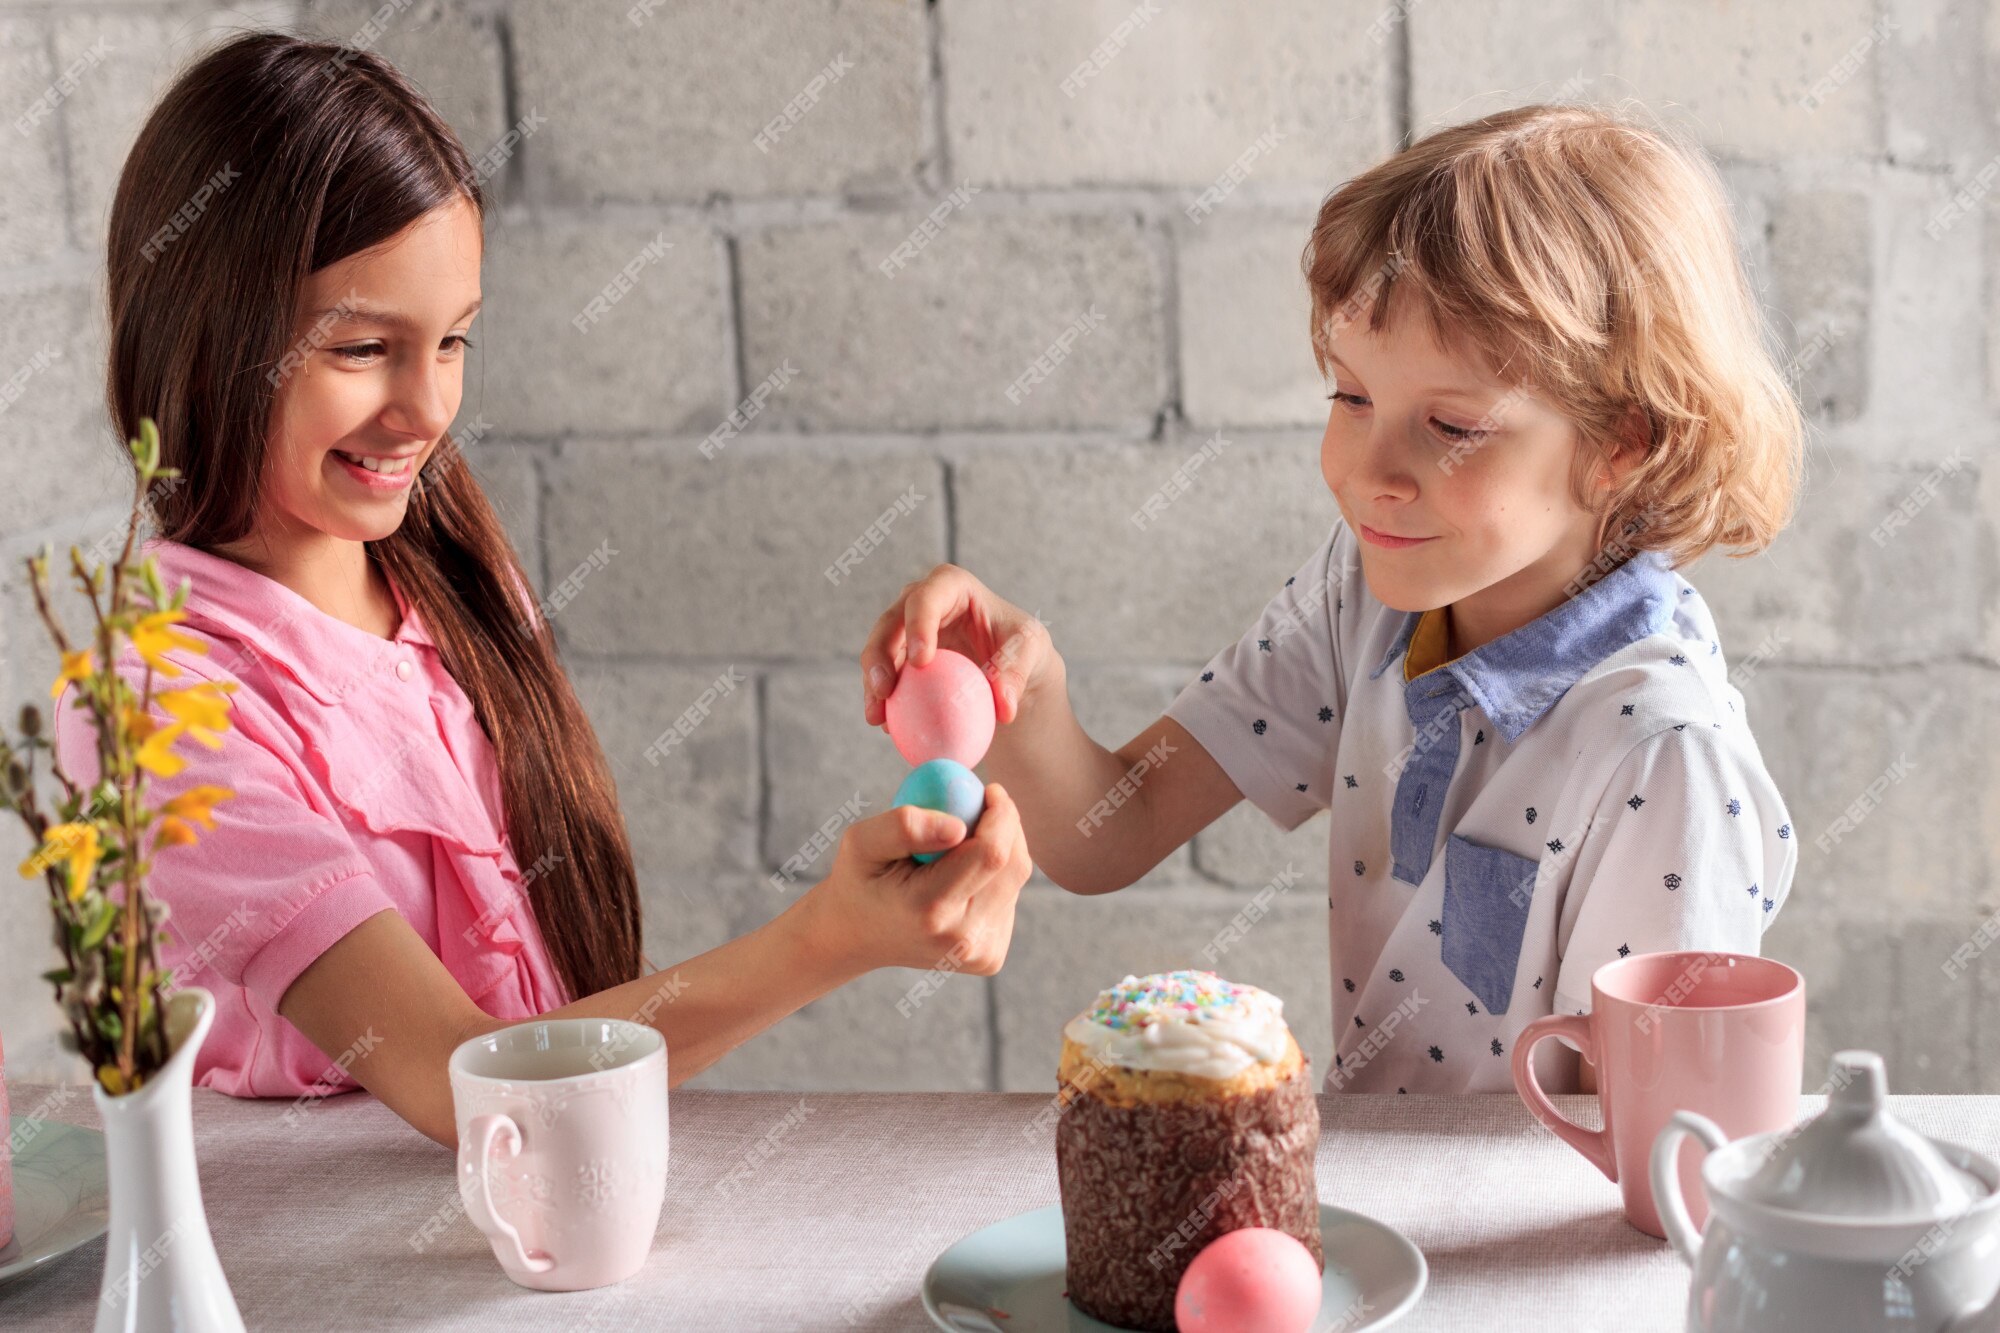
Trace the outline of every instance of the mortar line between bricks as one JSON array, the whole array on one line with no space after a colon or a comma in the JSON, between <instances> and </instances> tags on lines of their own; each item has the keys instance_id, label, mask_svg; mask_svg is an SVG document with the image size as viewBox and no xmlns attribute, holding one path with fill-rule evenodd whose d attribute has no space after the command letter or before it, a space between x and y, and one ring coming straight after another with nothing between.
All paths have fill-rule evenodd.
<instances>
[{"instance_id":1,"label":"mortar line between bricks","mask_svg":"<svg viewBox=\"0 0 2000 1333\"><path fill-rule=\"evenodd\" d=\"M724 419L737 410L750 391L742 314L742 267L738 238L733 232L722 236L722 256L725 297L725 336L729 347L730 373L734 378Z\"/></svg>"},{"instance_id":2,"label":"mortar line between bricks","mask_svg":"<svg viewBox=\"0 0 2000 1333\"><path fill-rule=\"evenodd\" d=\"M958 528L956 463L949 459L939 459L942 471L941 487L945 527L944 556L947 563L958 564Z\"/></svg>"},{"instance_id":3,"label":"mortar line between bricks","mask_svg":"<svg viewBox=\"0 0 2000 1333\"><path fill-rule=\"evenodd\" d=\"M57 164L62 184L61 192L63 213L60 232L67 247L88 252L92 248L83 245L76 217L78 205L71 131L71 111L69 99L65 98L56 110L55 129ZM43 49L50 69L59 76L62 70L56 43L54 13L50 10L41 25ZM94 255L91 267L93 274L101 266Z\"/></svg>"},{"instance_id":4,"label":"mortar line between bricks","mask_svg":"<svg viewBox=\"0 0 2000 1333\"><path fill-rule=\"evenodd\" d=\"M1167 438L1170 430L1186 424L1183 342L1181 337L1183 296L1179 260L1181 246L1172 232L1172 223L1161 226L1161 340L1164 363L1164 400L1154 422L1151 439L1159 442Z\"/></svg>"},{"instance_id":5,"label":"mortar line between bricks","mask_svg":"<svg viewBox=\"0 0 2000 1333\"><path fill-rule=\"evenodd\" d=\"M1403 22L1397 25L1397 36L1392 48L1387 83L1394 102L1391 110L1395 120L1396 143L1399 149L1410 145L1415 135L1415 119L1413 81L1414 62L1409 17L1406 11Z\"/></svg>"},{"instance_id":6,"label":"mortar line between bricks","mask_svg":"<svg viewBox=\"0 0 2000 1333\"><path fill-rule=\"evenodd\" d=\"M499 49L503 116L503 135L519 124L520 117L517 63L510 13L503 11L494 14L496 41ZM524 140L520 151L511 155L503 168L507 197L520 198L526 195L525 153L536 150L529 147Z\"/></svg>"},{"instance_id":7,"label":"mortar line between bricks","mask_svg":"<svg viewBox=\"0 0 2000 1333\"><path fill-rule=\"evenodd\" d=\"M535 565L532 572L536 589L546 589L548 585L548 555L549 545L546 530L546 517L549 507L547 498L548 488L544 465L546 460L537 453L530 453L527 459L531 478L530 495L533 509L530 515L530 525L535 535L537 550L531 554Z\"/></svg>"},{"instance_id":8,"label":"mortar line between bricks","mask_svg":"<svg viewBox=\"0 0 2000 1333\"><path fill-rule=\"evenodd\" d=\"M751 850L751 858L761 877L774 872L765 851L768 830L772 820L773 794L769 748L770 729L769 725L768 672L757 670L754 680L753 701L754 748L757 782L757 806L754 822L754 846Z\"/></svg>"},{"instance_id":9,"label":"mortar line between bricks","mask_svg":"<svg viewBox=\"0 0 2000 1333\"><path fill-rule=\"evenodd\" d=\"M747 429L730 443L729 458L781 458L795 452L823 458L831 448L853 451L859 456L882 457L930 448L1015 449L1053 448L1072 449L1155 448L1167 443L1146 433L1156 428L1161 416L1157 412L1126 427L1091 425L1066 433L1057 428L1034 429L1011 426L955 426L921 429L888 426L878 430L844 425L833 429ZM707 437L680 431L665 434L626 430L553 433L515 432L493 434L492 444L561 449L559 457L570 462L589 457L591 449L641 447L665 451L698 446ZM1307 439L1317 441L1326 426L1324 420L1289 424L1232 425L1218 420L1196 424L1177 419L1167 440L1197 444L1220 428L1235 442L1293 445Z\"/></svg>"},{"instance_id":10,"label":"mortar line between bricks","mask_svg":"<svg viewBox=\"0 0 2000 1333\"><path fill-rule=\"evenodd\" d=\"M544 597L547 593L550 542L549 519L551 512L549 481L540 459L531 459L531 474L534 480L535 508L531 517L537 549L534 555L534 573L537 581L535 591ZM481 368L483 381L484 363L482 359Z\"/></svg>"},{"instance_id":11,"label":"mortar line between bricks","mask_svg":"<svg viewBox=\"0 0 2000 1333\"><path fill-rule=\"evenodd\" d=\"M945 91L942 54L941 16L934 0L926 0L923 11L926 34L926 96L928 100L926 129L931 138L932 188L939 191L946 189L951 179L950 149L945 116Z\"/></svg>"},{"instance_id":12,"label":"mortar line between bricks","mask_svg":"<svg viewBox=\"0 0 2000 1333\"><path fill-rule=\"evenodd\" d=\"M985 1015L987 1027L988 1055L986 1077L988 1091L998 1092L1003 1090L1002 1083L1000 1009L997 975L983 978L985 989Z\"/></svg>"},{"instance_id":13,"label":"mortar line between bricks","mask_svg":"<svg viewBox=\"0 0 2000 1333\"><path fill-rule=\"evenodd\" d=\"M605 199L558 197L511 205L508 211L548 223L698 221L724 230L747 232L852 219L903 218L913 220L937 201L938 191L918 175L909 189L740 196L710 192L699 196L667 195ZM1004 216L1112 216L1136 210L1150 217L1171 218L1181 213L1191 192L1207 182L1108 185L1082 181L1063 185L980 183L981 209ZM1758 175L1774 185L1803 189L1840 180L1862 189L1904 178L1925 183L1954 178L1949 167L1905 163L1863 154L1810 158L1805 166L1793 161L1775 175ZM1326 182L1249 182L1238 188L1230 211L1244 215L1275 214L1290 219L1302 209L1315 209L1325 196ZM1706 149L1720 170L1767 174L1772 165L1763 158L1734 156L1725 149ZM1414 108L1387 91L1391 122L1406 119L1414 130Z\"/></svg>"}]
</instances>

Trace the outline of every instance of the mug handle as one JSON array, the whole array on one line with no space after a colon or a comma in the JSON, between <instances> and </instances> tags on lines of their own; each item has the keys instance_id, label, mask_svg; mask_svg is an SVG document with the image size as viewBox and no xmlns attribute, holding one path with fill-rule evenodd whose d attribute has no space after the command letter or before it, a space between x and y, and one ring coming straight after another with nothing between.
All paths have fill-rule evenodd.
<instances>
[{"instance_id":1,"label":"mug handle","mask_svg":"<svg viewBox=\"0 0 2000 1333\"><path fill-rule=\"evenodd\" d=\"M1558 1112L1539 1085L1532 1066L1532 1051L1545 1039L1561 1036L1577 1044L1584 1058L1596 1063L1596 1048L1588 1015L1552 1015L1538 1018L1527 1025L1516 1040L1512 1060L1512 1075L1518 1094L1537 1119L1591 1162L1611 1181L1617 1182L1616 1164L1608 1127L1594 1132L1575 1123Z\"/></svg>"},{"instance_id":2,"label":"mug handle","mask_svg":"<svg viewBox=\"0 0 2000 1333\"><path fill-rule=\"evenodd\" d=\"M1700 1235L1694 1227L1681 1190L1678 1151L1682 1138L1691 1135L1701 1140L1711 1152L1727 1144L1726 1136L1713 1121L1693 1111L1679 1109L1660 1130L1650 1154L1650 1180L1659 1215L1667 1235L1690 1268L1695 1267L1702 1244Z\"/></svg>"},{"instance_id":3,"label":"mug handle","mask_svg":"<svg viewBox=\"0 0 2000 1333\"><path fill-rule=\"evenodd\" d=\"M496 1138L502 1138L505 1153L510 1158L518 1155L523 1143L518 1125L505 1114L491 1113L474 1116L460 1140L458 1154L458 1171L461 1194L471 1221L490 1239L505 1267L538 1274L554 1267L552 1256L531 1256L524 1248L518 1230L501 1216L493 1204L486 1166Z\"/></svg>"}]
</instances>

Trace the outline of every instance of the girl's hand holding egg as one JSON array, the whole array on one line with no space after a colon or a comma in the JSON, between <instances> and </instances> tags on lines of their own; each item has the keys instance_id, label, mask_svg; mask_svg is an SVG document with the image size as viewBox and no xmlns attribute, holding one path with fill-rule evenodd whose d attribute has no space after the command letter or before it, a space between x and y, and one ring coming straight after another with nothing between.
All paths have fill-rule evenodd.
<instances>
[{"instance_id":1,"label":"girl's hand holding egg","mask_svg":"<svg viewBox=\"0 0 2000 1333\"><path fill-rule=\"evenodd\" d=\"M983 808L972 831L959 816L907 804L855 822L842 835L831 872L811 893L810 939L854 973L887 965L931 969L950 959L955 971L992 976L1004 961L1011 938L1018 894L1033 869L1016 809L1002 787L994 783L978 793ZM938 862L918 866L912 857Z\"/></svg>"},{"instance_id":2,"label":"girl's hand holding egg","mask_svg":"<svg viewBox=\"0 0 2000 1333\"><path fill-rule=\"evenodd\" d=\"M894 807L914 806L951 815L962 821L969 832L976 827L984 807L984 787L976 774L962 764L950 758L939 758L921 764L908 775L898 789L893 802ZM943 853L918 851L912 859L926 864L937 860Z\"/></svg>"}]
</instances>

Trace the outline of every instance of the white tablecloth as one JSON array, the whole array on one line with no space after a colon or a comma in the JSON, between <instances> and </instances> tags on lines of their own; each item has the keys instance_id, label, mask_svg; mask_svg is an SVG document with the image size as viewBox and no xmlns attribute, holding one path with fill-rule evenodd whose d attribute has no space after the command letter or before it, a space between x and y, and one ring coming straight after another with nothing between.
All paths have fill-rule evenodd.
<instances>
[{"instance_id":1,"label":"white tablecloth","mask_svg":"<svg viewBox=\"0 0 2000 1333\"><path fill-rule=\"evenodd\" d=\"M457 1208L452 1156L362 1094L315 1104L295 1129L282 1123L286 1101L242 1101L198 1090L193 1117L211 1233L250 1329L683 1330L723 1333L930 1329L917 1293L923 1272L939 1252L972 1229L1058 1199L1052 1131L1022 1134L1048 1102L1041 1095L674 1093L668 1198L651 1259L637 1277L611 1289L561 1295L526 1291L503 1277L483 1238ZM1623 1222L1616 1187L1540 1126L1513 1097L1341 1096L1322 1099L1319 1197L1397 1226L1430 1262L1430 1289L1398 1330L1680 1330L1687 1273L1669 1248ZM0 1290L0 1329L73 1331L90 1327L105 1249L101 1239ZM1894 1097L1894 1109L1922 1131L1992 1153L2000 1149L2000 1097ZM748 1150L789 1116L791 1123L747 1180L739 1177ZM97 1127L91 1099L72 1096L56 1118ZM40 1105L48 1089L24 1083L10 1089L17 1114ZM1557 1098L1567 1114L1582 1116L1586 1098Z\"/></svg>"}]
</instances>

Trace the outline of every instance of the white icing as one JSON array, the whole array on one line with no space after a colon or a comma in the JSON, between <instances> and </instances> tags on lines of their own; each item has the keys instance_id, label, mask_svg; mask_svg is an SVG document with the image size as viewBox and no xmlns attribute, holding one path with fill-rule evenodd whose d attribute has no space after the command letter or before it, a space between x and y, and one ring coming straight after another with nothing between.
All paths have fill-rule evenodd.
<instances>
[{"instance_id":1,"label":"white icing","mask_svg":"<svg viewBox=\"0 0 2000 1333\"><path fill-rule=\"evenodd\" d=\"M1288 1029L1282 1015L1282 1000L1256 987L1234 985L1232 1002L1191 1013L1169 1007L1145 1007L1139 1013L1142 1019L1117 1026L1095 1020L1110 995L1118 989L1145 985L1155 979L1128 976L1115 988L1106 991L1097 1003L1065 1024L1064 1035L1083 1049L1087 1058L1104 1065L1142 1071L1168 1071L1216 1080L1228 1080L1259 1064L1276 1064L1288 1051Z\"/></svg>"}]
</instances>

